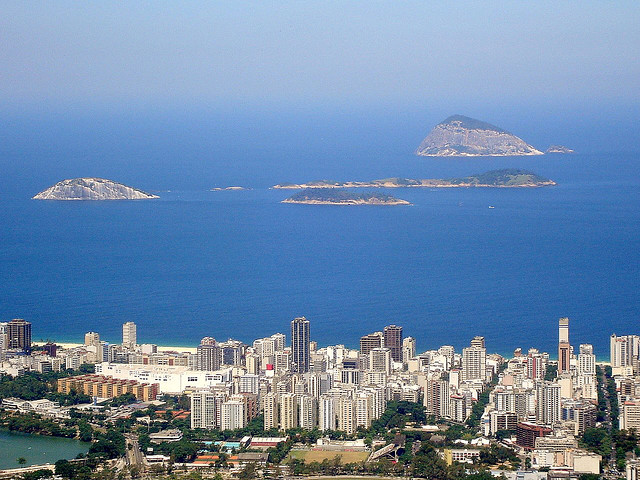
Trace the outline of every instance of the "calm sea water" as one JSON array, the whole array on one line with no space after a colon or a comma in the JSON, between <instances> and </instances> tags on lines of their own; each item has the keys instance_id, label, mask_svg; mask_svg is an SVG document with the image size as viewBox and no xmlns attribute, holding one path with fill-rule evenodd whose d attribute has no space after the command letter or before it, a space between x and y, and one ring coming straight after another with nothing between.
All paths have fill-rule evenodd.
<instances>
[{"instance_id":1,"label":"calm sea water","mask_svg":"<svg viewBox=\"0 0 640 480\"><path fill-rule=\"evenodd\" d=\"M310 320L312 337L322 345L340 343L356 347L360 336L392 323L404 326L404 333L415 337L421 350L445 344L464 347L474 335L485 335L489 351L504 353L533 346L555 354L558 316L569 316L571 343L593 343L598 357L607 358L609 334L640 333L640 162L636 153L557 155L524 158L426 159L410 155L426 129L405 130L384 117L367 122L310 120L283 130L269 124L226 127L215 123L172 129L157 120L142 126L83 126L76 123L28 129L26 122L5 127L2 166L9 180L0 196L0 321L20 316L33 322L33 338L81 342L85 331L99 331L105 340L119 342L122 322L137 322L139 342L194 346L202 336L248 341L279 331L287 334L291 318L304 314ZM352 207L285 205L278 203L292 192L267 189L274 183L320 179L363 180L393 176L428 178L470 174L503 167L527 168L558 181L557 187L538 189L400 189L389 192L414 204L410 207ZM98 175L159 193L161 200L137 202L37 202L28 197L63 178ZM254 190L210 192L207 188L241 184Z\"/></svg>"},{"instance_id":2,"label":"calm sea water","mask_svg":"<svg viewBox=\"0 0 640 480\"><path fill-rule=\"evenodd\" d=\"M38 465L49 463L53 464L60 459L73 459L80 453L87 453L90 444L71 439L34 435L30 435L0 430L0 469L19 468L18 458L23 457L27 461L23 466Z\"/></svg>"}]
</instances>

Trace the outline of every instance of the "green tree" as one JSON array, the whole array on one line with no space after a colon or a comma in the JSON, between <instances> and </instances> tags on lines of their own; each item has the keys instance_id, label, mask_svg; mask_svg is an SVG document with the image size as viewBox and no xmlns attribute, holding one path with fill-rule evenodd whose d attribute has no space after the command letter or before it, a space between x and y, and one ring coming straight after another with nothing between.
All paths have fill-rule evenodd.
<instances>
[{"instance_id":1,"label":"green tree","mask_svg":"<svg viewBox=\"0 0 640 480\"><path fill-rule=\"evenodd\" d=\"M68 460L59 460L55 462L55 475L60 476L67 479L72 479L75 475L75 470L72 464Z\"/></svg>"},{"instance_id":2,"label":"green tree","mask_svg":"<svg viewBox=\"0 0 640 480\"><path fill-rule=\"evenodd\" d=\"M248 462L244 467L237 475L239 480L252 480L256 478L257 472L256 464L253 462Z\"/></svg>"},{"instance_id":3,"label":"green tree","mask_svg":"<svg viewBox=\"0 0 640 480\"><path fill-rule=\"evenodd\" d=\"M23 480L39 480L47 478L51 478L53 476L53 472L48 469L41 469L30 472L27 472L22 475Z\"/></svg>"}]
</instances>

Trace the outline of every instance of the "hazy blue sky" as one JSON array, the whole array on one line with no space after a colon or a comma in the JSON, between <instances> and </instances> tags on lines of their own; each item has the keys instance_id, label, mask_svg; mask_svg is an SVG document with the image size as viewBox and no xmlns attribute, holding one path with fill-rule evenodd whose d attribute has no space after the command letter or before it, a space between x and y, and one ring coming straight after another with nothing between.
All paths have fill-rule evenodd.
<instances>
[{"instance_id":1,"label":"hazy blue sky","mask_svg":"<svg viewBox=\"0 0 640 480\"><path fill-rule=\"evenodd\" d=\"M221 102L249 104L281 102L294 104L342 101L401 104L425 102L527 103L560 101L574 103L638 103L640 96L640 1L595 2L587 1L539 2L508 1L412 2L304 2L40 2L0 2L0 103L16 105L45 101L66 104L78 102L108 102L176 103Z\"/></svg>"}]
</instances>

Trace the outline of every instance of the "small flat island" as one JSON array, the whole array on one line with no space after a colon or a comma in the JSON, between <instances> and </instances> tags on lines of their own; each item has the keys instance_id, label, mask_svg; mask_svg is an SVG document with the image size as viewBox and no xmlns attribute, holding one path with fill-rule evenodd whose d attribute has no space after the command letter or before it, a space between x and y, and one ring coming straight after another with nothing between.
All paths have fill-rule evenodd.
<instances>
[{"instance_id":1,"label":"small flat island","mask_svg":"<svg viewBox=\"0 0 640 480\"><path fill-rule=\"evenodd\" d=\"M364 182L358 181L337 182L328 180L323 180L300 184L279 184L271 187L275 189L325 189L348 188L412 188L421 187L436 188L475 187L498 188L525 188L549 186L557 185L554 181L537 175L529 171L518 169L500 169L458 178L442 179L410 179L397 177Z\"/></svg>"},{"instance_id":2,"label":"small flat island","mask_svg":"<svg viewBox=\"0 0 640 480\"><path fill-rule=\"evenodd\" d=\"M282 203L309 204L338 205L411 205L410 202L387 195L378 193L356 193L334 188L310 188L297 193L281 202Z\"/></svg>"},{"instance_id":3,"label":"small flat island","mask_svg":"<svg viewBox=\"0 0 640 480\"><path fill-rule=\"evenodd\" d=\"M568 147L561 145L552 145L544 152L548 154L550 153L567 154L574 154L575 152L576 151Z\"/></svg>"}]
</instances>

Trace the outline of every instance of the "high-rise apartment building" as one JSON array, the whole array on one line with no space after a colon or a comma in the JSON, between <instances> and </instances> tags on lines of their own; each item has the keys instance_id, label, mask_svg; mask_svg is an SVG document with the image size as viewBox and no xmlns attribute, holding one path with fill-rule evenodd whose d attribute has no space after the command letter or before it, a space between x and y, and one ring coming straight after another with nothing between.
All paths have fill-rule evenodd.
<instances>
[{"instance_id":1,"label":"high-rise apartment building","mask_svg":"<svg viewBox=\"0 0 640 480\"><path fill-rule=\"evenodd\" d=\"M313 430L317 424L317 402L315 397L307 394L299 395L298 401L299 411L299 416L298 414L300 428L308 430Z\"/></svg>"},{"instance_id":2,"label":"high-rise apartment building","mask_svg":"<svg viewBox=\"0 0 640 480\"><path fill-rule=\"evenodd\" d=\"M5 359L6 351L8 347L8 343L7 328L8 323L4 322L0 322L0 362Z\"/></svg>"},{"instance_id":3,"label":"high-rise apartment building","mask_svg":"<svg viewBox=\"0 0 640 480\"><path fill-rule=\"evenodd\" d=\"M546 372L548 358L548 354L544 353L540 353L537 349L533 348L528 350L527 359L527 378L535 380L543 380L545 376Z\"/></svg>"},{"instance_id":4,"label":"high-rise apartment building","mask_svg":"<svg viewBox=\"0 0 640 480\"><path fill-rule=\"evenodd\" d=\"M283 431L298 427L298 396L292 393L287 393L280 396L280 429Z\"/></svg>"},{"instance_id":5,"label":"high-rise apartment building","mask_svg":"<svg viewBox=\"0 0 640 480\"><path fill-rule=\"evenodd\" d=\"M94 362L99 363L103 361L103 346L100 340L100 335L96 332L86 332L84 339L84 344L88 349L93 351L94 358L93 359Z\"/></svg>"},{"instance_id":6,"label":"high-rise apartment building","mask_svg":"<svg viewBox=\"0 0 640 480\"><path fill-rule=\"evenodd\" d=\"M84 338L84 345L87 346L94 346L98 344L100 344L100 337L98 333L96 332L86 332Z\"/></svg>"},{"instance_id":7,"label":"high-rise apartment building","mask_svg":"<svg viewBox=\"0 0 640 480\"><path fill-rule=\"evenodd\" d=\"M338 398L337 405L338 409L337 429L343 431L350 435L356 432L356 406L353 398L342 396Z\"/></svg>"},{"instance_id":8,"label":"high-rise apartment building","mask_svg":"<svg viewBox=\"0 0 640 480\"><path fill-rule=\"evenodd\" d=\"M408 363L410 359L414 358L416 354L416 342L415 338L411 337L403 338L402 355L402 360L404 364Z\"/></svg>"},{"instance_id":9,"label":"high-rise apartment building","mask_svg":"<svg viewBox=\"0 0 640 480\"><path fill-rule=\"evenodd\" d=\"M215 371L220 369L222 356L220 347L217 344L215 339L211 337L204 337L197 348L197 370L206 371Z\"/></svg>"},{"instance_id":10,"label":"high-rise apartment building","mask_svg":"<svg viewBox=\"0 0 640 480\"><path fill-rule=\"evenodd\" d=\"M269 393L264 396L263 401L264 430L267 430L275 428L278 428L278 395L275 393Z\"/></svg>"},{"instance_id":11,"label":"high-rise apartment building","mask_svg":"<svg viewBox=\"0 0 640 480\"><path fill-rule=\"evenodd\" d=\"M357 393L354 400L355 402L356 428L358 427L369 428L373 419L373 394L365 391Z\"/></svg>"},{"instance_id":12,"label":"high-rise apartment building","mask_svg":"<svg viewBox=\"0 0 640 480\"><path fill-rule=\"evenodd\" d=\"M463 349L462 364L462 380L480 380L484 382L486 379L486 349L478 346L472 346Z\"/></svg>"},{"instance_id":13,"label":"high-rise apartment building","mask_svg":"<svg viewBox=\"0 0 640 480\"><path fill-rule=\"evenodd\" d=\"M391 367L392 357L391 349L382 347L384 348L375 348L370 351L369 356L369 370L373 372L383 372L389 375L392 369Z\"/></svg>"},{"instance_id":14,"label":"high-rise apartment building","mask_svg":"<svg viewBox=\"0 0 640 480\"><path fill-rule=\"evenodd\" d=\"M336 422L337 418L337 413L336 408L337 400L335 396L327 394L320 396L319 409L319 428L321 431L330 430L336 430L337 424Z\"/></svg>"},{"instance_id":15,"label":"high-rise apartment building","mask_svg":"<svg viewBox=\"0 0 640 480\"><path fill-rule=\"evenodd\" d=\"M370 351L374 348L379 348L384 346L384 338L382 332L375 332L370 334L362 336L360 340L360 352L361 356L368 356Z\"/></svg>"},{"instance_id":16,"label":"high-rise apartment building","mask_svg":"<svg viewBox=\"0 0 640 480\"><path fill-rule=\"evenodd\" d=\"M232 430L244 428L246 424L245 405L243 401L239 399L230 399L230 400L223 402L221 406L221 430Z\"/></svg>"},{"instance_id":17,"label":"high-rise apartment building","mask_svg":"<svg viewBox=\"0 0 640 480\"><path fill-rule=\"evenodd\" d=\"M298 317L291 321L291 371L295 373L305 373L309 371L310 365L310 322L304 317Z\"/></svg>"},{"instance_id":18,"label":"high-rise apartment building","mask_svg":"<svg viewBox=\"0 0 640 480\"><path fill-rule=\"evenodd\" d=\"M570 358L571 356L569 340L569 319L565 317L559 319L559 334L558 357L558 374L566 373L570 371Z\"/></svg>"},{"instance_id":19,"label":"high-rise apartment building","mask_svg":"<svg viewBox=\"0 0 640 480\"><path fill-rule=\"evenodd\" d=\"M581 344L579 348L578 362L577 371L578 375L596 375L596 358L593 352L593 346L590 344Z\"/></svg>"},{"instance_id":20,"label":"high-rise apartment building","mask_svg":"<svg viewBox=\"0 0 640 480\"><path fill-rule=\"evenodd\" d=\"M612 368L623 367L627 367L631 366L637 369L640 356L640 336L636 335L631 335L619 336L612 334L610 340L610 359ZM633 372L637 374L639 372Z\"/></svg>"},{"instance_id":21,"label":"high-rise apartment building","mask_svg":"<svg viewBox=\"0 0 640 480\"><path fill-rule=\"evenodd\" d=\"M388 326L384 327L383 333L384 343L384 347L389 348L391 352L391 356L394 362L402 362L402 352L403 330L402 326L392 325Z\"/></svg>"},{"instance_id":22,"label":"high-rise apartment building","mask_svg":"<svg viewBox=\"0 0 640 480\"><path fill-rule=\"evenodd\" d=\"M553 382L538 382L536 385L536 414L537 420L540 424L553 425L560 422L562 413L561 406L561 388L560 384Z\"/></svg>"},{"instance_id":23,"label":"high-rise apartment building","mask_svg":"<svg viewBox=\"0 0 640 480\"><path fill-rule=\"evenodd\" d=\"M274 366L277 373L283 373L292 370L292 356L291 351L287 349L287 350L283 351L279 351L275 353L275 364Z\"/></svg>"},{"instance_id":24,"label":"high-rise apartment building","mask_svg":"<svg viewBox=\"0 0 640 480\"><path fill-rule=\"evenodd\" d=\"M215 429L220 427L221 421L221 406L224 400L224 397L216 393L208 391L199 391L191 393L191 428Z\"/></svg>"},{"instance_id":25,"label":"high-rise apartment building","mask_svg":"<svg viewBox=\"0 0 640 480\"><path fill-rule=\"evenodd\" d=\"M21 349L27 353L31 353L32 324L22 319L14 319L6 324L6 331L8 348L13 349Z\"/></svg>"},{"instance_id":26,"label":"high-rise apartment building","mask_svg":"<svg viewBox=\"0 0 640 480\"><path fill-rule=\"evenodd\" d=\"M221 363L224 365L240 365L245 352L246 345L239 341L230 339L230 340L218 344L221 350Z\"/></svg>"},{"instance_id":27,"label":"high-rise apartment building","mask_svg":"<svg viewBox=\"0 0 640 480\"><path fill-rule=\"evenodd\" d=\"M450 395L450 416L453 421L462 423L466 421L467 417L467 410L466 397L462 395L456 394Z\"/></svg>"},{"instance_id":28,"label":"high-rise apartment building","mask_svg":"<svg viewBox=\"0 0 640 480\"><path fill-rule=\"evenodd\" d=\"M485 343L485 338L482 336L476 336L471 340L470 345L472 347L486 348Z\"/></svg>"},{"instance_id":29,"label":"high-rise apartment building","mask_svg":"<svg viewBox=\"0 0 640 480\"><path fill-rule=\"evenodd\" d=\"M261 365L260 358L257 354L247 354L245 357L245 365L247 369L247 373L252 374L259 374Z\"/></svg>"},{"instance_id":30,"label":"high-rise apartment building","mask_svg":"<svg viewBox=\"0 0 640 480\"><path fill-rule=\"evenodd\" d=\"M247 393L258 394L260 382L259 381L259 375L253 374L246 374L240 376L238 382L238 393Z\"/></svg>"},{"instance_id":31,"label":"high-rise apartment building","mask_svg":"<svg viewBox=\"0 0 640 480\"><path fill-rule=\"evenodd\" d=\"M273 340L274 344L274 351L283 351L285 348L286 342L286 338L284 334L280 333L272 334L269 338Z\"/></svg>"},{"instance_id":32,"label":"high-rise apartment building","mask_svg":"<svg viewBox=\"0 0 640 480\"><path fill-rule=\"evenodd\" d=\"M361 377L360 364L358 360L354 359L347 359L342 362L342 366L340 370L340 379L342 384L351 384L356 385L360 383Z\"/></svg>"},{"instance_id":33,"label":"high-rise apartment building","mask_svg":"<svg viewBox=\"0 0 640 480\"><path fill-rule=\"evenodd\" d=\"M133 349L137 344L137 328L135 322L127 322L123 324L122 331L122 338L123 338L122 342L123 346Z\"/></svg>"},{"instance_id":34,"label":"high-rise apartment building","mask_svg":"<svg viewBox=\"0 0 640 480\"><path fill-rule=\"evenodd\" d=\"M621 406L619 420L619 429L622 430L640 429L640 400L627 400Z\"/></svg>"},{"instance_id":35,"label":"high-rise apartment building","mask_svg":"<svg viewBox=\"0 0 640 480\"><path fill-rule=\"evenodd\" d=\"M433 415L437 418L448 418L450 415L450 398L449 383L447 380L437 379L427 381L424 394L424 404L427 414Z\"/></svg>"},{"instance_id":36,"label":"high-rise apartment building","mask_svg":"<svg viewBox=\"0 0 640 480\"><path fill-rule=\"evenodd\" d=\"M315 397L317 399L322 395L329 391L333 386L333 377L330 373L322 372L313 372L305 375L308 388L308 393Z\"/></svg>"}]
</instances>

